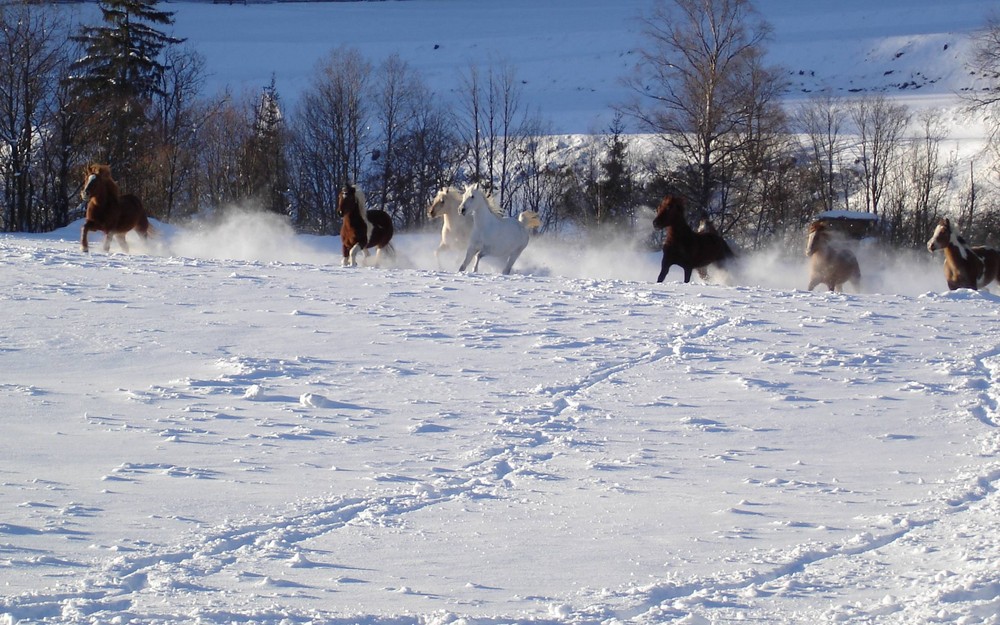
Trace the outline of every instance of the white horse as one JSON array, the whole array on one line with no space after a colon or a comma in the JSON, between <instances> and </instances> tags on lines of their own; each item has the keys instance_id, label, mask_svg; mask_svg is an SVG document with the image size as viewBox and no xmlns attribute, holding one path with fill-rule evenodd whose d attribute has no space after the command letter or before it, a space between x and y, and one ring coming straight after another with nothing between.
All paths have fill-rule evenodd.
<instances>
[{"instance_id":1,"label":"white horse","mask_svg":"<svg viewBox=\"0 0 1000 625\"><path fill-rule=\"evenodd\" d=\"M473 224L472 215L461 215L460 208L463 196L462 191L455 187L445 187L439 191L428 208L428 217L432 219L441 217L443 221L441 233L441 241L434 254L438 264L438 268L441 269L440 253L445 249L463 250L467 248Z\"/></svg>"},{"instance_id":2,"label":"white horse","mask_svg":"<svg viewBox=\"0 0 1000 625\"><path fill-rule=\"evenodd\" d=\"M493 209L485 193L477 185L467 189L463 195L459 213L463 215L471 213L473 218L473 226L465 258L458 271L463 271L475 256L473 271L477 271L480 258L484 256L496 256L506 261L502 274L509 274L513 265L529 241L529 229L538 227L542 224L536 211L523 211L516 219L512 217L500 217Z\"/></svg>"}]
</instances>

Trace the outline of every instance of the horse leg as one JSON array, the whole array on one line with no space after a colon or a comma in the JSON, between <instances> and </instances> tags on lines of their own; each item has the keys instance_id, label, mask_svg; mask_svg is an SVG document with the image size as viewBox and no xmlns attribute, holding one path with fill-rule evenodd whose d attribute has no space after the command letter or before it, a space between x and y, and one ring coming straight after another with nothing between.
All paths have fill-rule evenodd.
<instances>
[{"instance_id":1,"label":"horse leg","mask_svg":"<svg viewBox=\"0 0 1000 625\"><path fill-rule=\"evenodd\" d=\"M96 229L94 224L89 221L85 221L85 222L81 229L81 251L85 253L89 253L88 236L88 232L93 229Z\"/></svg>"},{"instance_id":2,"label":"horse leg","mask_svg":"<svg viewBox=\"0 0 1000 625\"><path fill-rule=\"evenodd\" d=\"M657 283L662 283L664 280L670 268L673 263L672 259L665 253L664 254L661 263L661 269L657 279Z\"/></svg>"},{"instance_id":3,"label":"horse leg","mask_svg":"<svg viewBox=\"0 0 1000 625\"><path fill-rule=\"evenodd\" d=\"M691 267L683 267L684 271L684 283L689 283L693 272L693 268Z\"/></svg>"},{"instance_id":4,"label":"horse leg","mask_svg":"<svg viewBox=\"0 0 1000 625\"><path fill-rule=\"evenodd\" d=\"M119 233L115 235L115 238L118 242L124 253L129 254L129 247L126 238L126 233Z\"/></svg>"},{"instance_id":5,"label":"horse leg","mask_svg":"<svg viewBox=\"0 0 1000 625\"><path fill-rule=\"evenodd\" d=\"M105 253L110 253L110 249L111 243L114 237L114 235L110 232L106 232L102 246Z\"/></svg>"},{"instance_id":6,"label":"horse leg","mask_svg":"<svg viewBox=\"0 0 1000 625\"><path fill-rule=\"evenodd\" d=\"M469 247L466 254L465 258L459 268L459 272L464 271L474 256L476 257L476 263L473 271L477 271L479 259L479 252L472 247Z\"/></svg>"},{"instance_id":7,"label":"horse leg","mask_svg":"<svg viewBox=\"0 0 1000 625\"><path fill-rule=\"evenodd\" d=\"M526 246L525 246L518 249L508 257L508 261L503 271L503 275L509 275L511 272L514 264Z\"/></svg>"},{"instance_id":8,"label":"horse leg","mask_svg":"<svg viewBox=\"0 0 1000 625\"><path fill-rule=\"evenodd\" d=\"M357 257L359 253L363 248L360 243L356 243L350 250L350 267L357 267Z\"/></svg>"}]
</instances>

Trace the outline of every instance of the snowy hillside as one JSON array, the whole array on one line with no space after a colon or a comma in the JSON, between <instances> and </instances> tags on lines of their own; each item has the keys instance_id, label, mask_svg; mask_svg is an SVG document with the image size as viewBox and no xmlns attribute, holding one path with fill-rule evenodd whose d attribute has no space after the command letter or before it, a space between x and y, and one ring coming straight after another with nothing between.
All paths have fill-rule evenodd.
<instances>
[{"instance_id":1,"label":"snowy hillside","mask_svg":"<svg viewBox=\"0 0 1000 625\"><path fill-rule=\"evenodd\" d=\"M864 293L806 293L805 258L748 257L726 284L680 283L677 269L657 285L658 256L625 244L590 250L535 236L510 277L485 260L479 274L459 274L454 255L436 266L434 234L400 235L395 266L342 269L337 237L298 237L282 222L238 214L214 228L181 229L161 224L149 245L133 240L133 255L79 252L79 224L48 235L0 235L0 363L0 624L33 623L474 625L531 624L915 623L1000 624L1000 339L996 338L1000 299L992 292L946 291L940 256L861 251ZM385 3L228 6L174 2L180 32L205 51L219 83L264 84L275 71L287 95L296 79L281 68L310 68L314 52L339 43L401 48L445 81L472 50L503 49L525 73L530 94L566 132L586 132L617 92L613 77L629 60L620 39L639 0L484 3L415 0ZM892 87L907 98L956 102L951 90L971 79L945 61L992 3L874 2L844 1L837 15L808 10L798 1L759 2L776 27L774 53L801 61L803 90L898 79L884 67L920 57L921 89Z\"/></svg>"}]
</instances>

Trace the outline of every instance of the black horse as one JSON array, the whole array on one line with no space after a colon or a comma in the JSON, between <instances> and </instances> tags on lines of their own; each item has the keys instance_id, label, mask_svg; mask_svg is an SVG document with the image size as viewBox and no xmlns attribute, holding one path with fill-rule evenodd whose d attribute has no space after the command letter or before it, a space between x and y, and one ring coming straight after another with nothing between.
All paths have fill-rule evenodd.
<instances>
[{"instance_id":1,"label":"black horse","mask_svg":"<svg viewBox=\"0 0 1000 625\"><path fill-rule=\"evenodd\" d=\"M713 263L722 266L728 260L736 256L726 241L712 228L706 228L696 232L689 225L686 220L683 200L676 196L666 196L661 203L653 222L654 228L666 230L661 268L657 281L662 283L672 265L679 265L684 271L684 282L689 283L693 270L698 269L704 279L705 275L704 268Z\"/></svg>"}]
</instances>

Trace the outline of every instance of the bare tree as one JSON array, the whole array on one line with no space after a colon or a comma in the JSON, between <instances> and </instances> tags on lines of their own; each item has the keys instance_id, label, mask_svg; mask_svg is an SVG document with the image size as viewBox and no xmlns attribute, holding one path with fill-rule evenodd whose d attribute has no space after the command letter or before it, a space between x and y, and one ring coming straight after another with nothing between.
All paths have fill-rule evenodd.
<instances>
[{"instance_id":1,"label":"bare tree","mask_svg":"<svg viewBox=\"0 0 1000 625\"><path fill-rule=\"evenodd\" d=\"M513 213L512 200L517 194L519 166L518 156L532 129L539 124L537 117L529 115L522 106L520 84L511 65L490 65L484 78L480 69L473 65L463 79L461 107L457 114L459 134L468 150L466 164L470 180L496 195L500 208L507 213Z\"/></svg>"},{"instance_id":2,"label":"bare tree","mask_svg":"<svg viewBox=\"0 0 1000 625\"><path fill-rule=\"evenodd\" d=\"M37 212L39 153L41 146L40 130L46 126L60 77L58 70L66 60L62 44L66 35L65 28L53 15L41 8L18 3L0 6L0 143L4 152L0 164L0 183L3 189L3 209L0 215L0 226L4 230L31 231L40 228Z\"/></svg>"},{"instance_id":3,"label":"bare tree","mask_svg":"<svg viewBox=\"0 0 1000 625\"><path fill-rule=\"evenodd\" d=\"M894 163L909 120L909 113L906 106L892 101L883 95L875 94L862 97L854 102L850 108L851 118L857 129L858 139L855 149L862 182L866 211L877 214L891 174L890 170Z\"/></svg>"},{"instance_id":4,"label":"bare tree","mask_svg":"<svg viewBox=\"0 0 1000 625\"><path fill-rule=\"evenodd\" d=\"M658 0L649 15L643 19L644 44L635 75L626 81L636 97L625 109L638 120L643 129L658 135L678 154L693 178L688 192L700 209L709 208L717 182L718 170L741 147L738 141L725 141L746 123L745 108L747 104L743 88L753 80L747 76L756 70L771 28L754 10L749 0Z\"/></svg>"},{"instance_id":5,"label":"bare tree","mask_svg":"<svg viewBox=\"0 0 1000 625\"><path fill-rule=\"evenodd\" d=\"M808 167L816 181L815 185L821 205L820 210L833 210L838 204L838 197L842 191L838 185L843 155L846 148L846 139L844 131L848 118L847 106L843 100L829 94L821 94L810 99L796 110L795 123L803 138L804 146L808 155Z\"/></svg>"},{"instance_id":6,"label":"bare tree","mask_svg":"<svg viewBox=\"0 0 1000 625\"><path fill-rule=\"evenodd\" d=\"M992 88L977 91L969 92L964 96L974 109L988 109L993 108L1000 103L1000 90L995 88L1000 85L1000 13L995 13L988 17L983 29L978 32L974 40L973 52L969 65L970 70L988 80Z\"/></svg>"},{"instance_id":7,"label":"bare tree","mask_svg":"<svg viewBox=\"0 0 1000 625\"><path fill-rule=\"evenodd\" d=\"M297 206L296 219L300 225L322 232L336 231L340 222L335 213L338 188L344 183L361 181L367 171L371 146L369 130L372 111L371 96L372 66L357 50L343 47L334 50L318 64L314 80L303 92L292 122L292 173L294 202Z\"/></svg>"},{"instance_id":8,"label":"bare tree","mask_svg":"<svg viewBox=\"0 0 1000 625\"><path fill-rule=\"evenodd\" d=\"M193 50L171 47L165 51L165 64L163 73L159 75L160 84L152 99L150 108L152 145L144 157L143 169L148 172L139 191L147 210L164 220L169 220L178 208L179 202L197 206L197 199L193 191L196 187L198 139L207 117L199 98L204 80L205 59Z\"/></svg>"},{"instance_id":9,"label":"bare tree","mask_svg":"<svg viewBox=\"0 0 1000 625\"><path fill-rule=\"evenodd\" d=\"M218 96L215 101L204 105L202 123L199 131L200 143L198 154L198 168L201 174L196 182L198 203L208 208L218 208L239 203L247 199L251 192L251 182L247 180L243 163L243 147L249 142L252 131L256 101L249 95L236 99L226 92ZM197 210L192 205L190 210Z\"/></svg>"},{"instance_id":10,"label":"bare tree","mask_svg":"<svg viewBox=\"0 0 1000 625\"><path fill-rule=\"evenodd\" d=\"M940 153L941 144L946 136L946 127L940 110L931 110L921 113L918 117L921 134L912 141L906 154L905 167L907 186L910 190L909 213L909 233L902 243L913 246L920 245L932 230L935 219L943 213L945 202L954 180L956 165L954 158L943 159Z\"/></svg>"},{"instance_id":11,"label":"bare tree","mask_svg":"<svg viewBox=\"0 0 1000 625\"><path fill-rule=\"evenodd\" d=\"M374 114L380 133L379 145L376 162L377 194L371 199L375 199L374 207L394 213L393 207L389 206L393 183L398 167L400 144L416 116L418 104L417 98L425 94L423 88L415 73L398 54L393 54L382 63L377 72L374 81Z\"/></svg>"}]
</instances>

